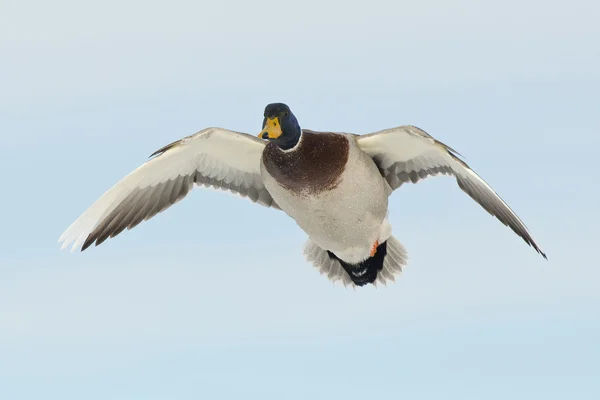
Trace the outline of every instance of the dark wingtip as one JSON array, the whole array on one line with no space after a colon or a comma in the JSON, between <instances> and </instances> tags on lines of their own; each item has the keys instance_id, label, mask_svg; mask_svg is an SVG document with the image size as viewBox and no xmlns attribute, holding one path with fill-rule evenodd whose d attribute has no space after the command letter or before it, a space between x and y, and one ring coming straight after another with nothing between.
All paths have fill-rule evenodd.
<instances>
[{"instance_id":1,"label":"dark wingtip","mask_svg":"<svg viewBox=\"0 0 600 400\"><path fill-rule=\"evenodd\" d=\"M166 152L176 146L181 142L181 140L177 140L177 141L171 143L159 149L150 155L149 158L160 155Z\"/></svg>"},{"instance_id":2,"label":"dark wingtip","mask_svg":"<svg viewBox=\"0 0 600 400\"><path fill-rule=\"evenodd\" d=\"M82 252L84 251L92 245L95 240L95 237L91 237L93 236L90 234L82 246L81 251Z\"/></svg>"},{"instance_id":3,"label":"dark wingtip","mask_svg":"<svg viewBox=\"0 0 600 400\"><path fill-rule=\"evenodd\" d=\"M537 245L533 240L531 240L527 243L531 245L544 259L548 260L547 256Z\"/></svg>"}]
</instances>

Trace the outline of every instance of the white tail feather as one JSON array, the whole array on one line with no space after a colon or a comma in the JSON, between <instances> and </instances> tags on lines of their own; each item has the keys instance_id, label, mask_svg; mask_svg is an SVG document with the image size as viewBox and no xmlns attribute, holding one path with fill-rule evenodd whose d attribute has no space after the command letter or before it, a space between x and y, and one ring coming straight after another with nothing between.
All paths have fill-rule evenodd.
<instances>
[{"instance_id":1,"label":"white tail feather","mask_svg":"<svg viewBox=\"0 0 600 400\"><path fill-rule=\"evenodd\" d=\"M308 262L312 263L314 267L318 269L321 275L327 275L328 279L333 282L341 280L344 286L356 286L351 279L338 260L333 258L329 257L327 251L321 248L310 239L308 239L304 246L304 254ZM385 285L388 281L395 282L395 276L399 275L407 264L408 256L405 248L394 236L390 236L387 240L387 253L385 257L382 270L378 273L377 278L374 284L381 283Z\"/></svg>"}]
</instances>

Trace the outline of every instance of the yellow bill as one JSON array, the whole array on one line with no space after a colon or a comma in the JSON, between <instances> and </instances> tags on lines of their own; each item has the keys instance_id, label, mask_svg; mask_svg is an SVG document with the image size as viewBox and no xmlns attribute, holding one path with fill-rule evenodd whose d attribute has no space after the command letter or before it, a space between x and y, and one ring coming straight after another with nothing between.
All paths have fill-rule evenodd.
<instances>
[{"instance_id":1,"label":"yellow bill","mask_svg":"<svg viewBox=\"0 0 600 400\"><path fill-rule=\"evenodd\" d=\"M258 134L258 137L264 139L274 139L279 138L282 134L281 126L279 122L278 117L268 118L265 125L263 130Z\"/></svg>"}]
</instances>

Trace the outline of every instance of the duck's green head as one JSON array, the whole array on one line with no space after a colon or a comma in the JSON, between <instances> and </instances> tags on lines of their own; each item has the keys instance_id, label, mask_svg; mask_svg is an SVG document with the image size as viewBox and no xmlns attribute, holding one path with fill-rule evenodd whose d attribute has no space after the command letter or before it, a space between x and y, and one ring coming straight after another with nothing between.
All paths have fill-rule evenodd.
<instances>
[{"instance_id":1,"label":"duck's green head","mask_svg":"<svg viewBox=\"0 0 600 400\"><path fill-rule=\"evenodd\" d=\"M283 150L293 148L298 142L301 135L301 129L296 118L287 105L282 103L273 103L266 106L264 113L263 129L258 135L259 138L266 139L276 144Z\"/></svg>"}]
</instances>

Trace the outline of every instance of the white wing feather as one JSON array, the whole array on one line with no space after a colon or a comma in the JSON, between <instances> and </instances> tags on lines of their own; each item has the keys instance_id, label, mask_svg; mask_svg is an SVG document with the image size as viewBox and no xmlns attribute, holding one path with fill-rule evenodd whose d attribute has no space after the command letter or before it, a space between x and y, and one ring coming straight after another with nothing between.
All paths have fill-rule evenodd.
<instances>
[{"instance_id":1,"label":"white wing feather","mask_svg":"<svg viewBox=\"0 0 600 400\"><path fill-rule=\"evenodd\" d=\"M499 195L478 175L463 161L458 158L458 153L446 145L438 141L422 130L413 126L402 126L396 128L388 129L366 135L355 137L359 147L369 155L375 161L384 177L392 189L396 189L405 183L410 182L415 183L429 176L441 174L454 175L460 188L492 215L511 229L545 258L547 257L534 241L523 222Z\"/></svg>"},{"instance_id":2,"label":"white wing feather","mask_svg":"<svg viewBox=\"0 0 600 400\"><path fill-rule=\"evenodd\" d=\"M209 128L164 147L153 154L154 157L136 169L111 188L86 211L61 235L62 250L71 245L73 251L83 245L83 249L95 242L97 246L109 237L114 237L126 228L130 229L181 200L195 184L224 189L241 195L268 207L277 207L264 185L260 176L260 160L266 143L254 136L218 128Z\"/></svg>"}]
</instances>

